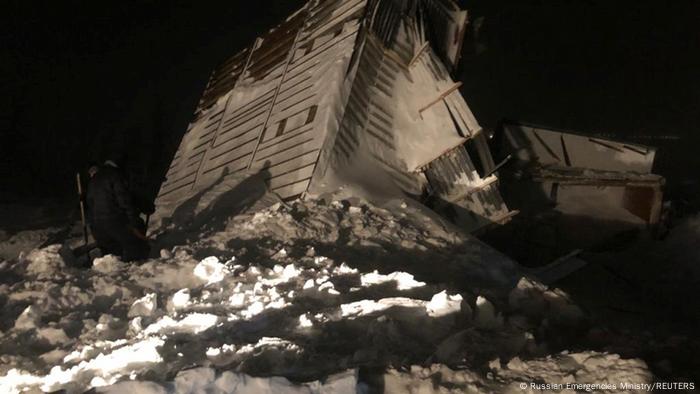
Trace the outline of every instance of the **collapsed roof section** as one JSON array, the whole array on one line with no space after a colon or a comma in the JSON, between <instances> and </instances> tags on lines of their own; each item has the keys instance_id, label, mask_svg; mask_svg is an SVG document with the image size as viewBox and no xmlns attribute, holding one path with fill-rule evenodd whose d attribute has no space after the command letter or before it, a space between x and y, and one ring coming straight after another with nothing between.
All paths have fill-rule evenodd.
<instances>
[{"instance_id":1,"label":"collapsed roof section","mask_svg":"<svg viewBox=\"0 0 700 394\"><path fill-rule=\"evenodd\" d=\"M263 173L271 190L285 198L293 198L305 193L320 193L331 185L350 179L359 183L381 180L399 192L417 197L429 193L442 204L453 205L468 213L463 223L470 231L506 219L511 215L497 191L493 161L481 129L449 74L449 69L457 64L468 15L451 0L312 0L280 25L228 60L213 73L196 111L194 119L183 138L157 198L158 205L183 200L230 174L249 172Z\"/></svg>"},{"instance_id":2,"label":"collapsed roof section","mask_svg":"<svg viewBox=\"0 0 700 394\"><path fill-rule=\"evenodd\" d=\"M516 166L528 174L527 178L537 183L542 189L543 194L562 211L592 218L597 213L607 219L622 222L633 222L639 219L650 226L655 226L659 221L662 205L662 188L665 182L663 177L652 173L656 150L652 147L585 135L517 122L507 122L502 125L507 149L515 155ZM517 193L527 197L530 193Z\"/></svg>"}]
</instances>

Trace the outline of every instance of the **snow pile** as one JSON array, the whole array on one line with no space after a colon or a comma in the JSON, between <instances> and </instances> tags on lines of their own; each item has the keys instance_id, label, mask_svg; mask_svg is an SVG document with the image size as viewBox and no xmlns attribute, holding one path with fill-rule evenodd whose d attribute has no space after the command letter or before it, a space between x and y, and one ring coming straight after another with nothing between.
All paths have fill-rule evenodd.
<instances>
[{"instance_id":1,"label":"snow pile","mask_svg":"<svg viewBox=\"0 0 700 394\"><path fill-rule=\"evenodd\" d=\"M65 270L65 264L58 252L61 247L60 245L53 245L41 251L33 250L24 258L26 265L26 275L36 276L39 279L49 278L56 275L59 275L64 268Z\"/></svg>"},{"instance_id":2,"label":"snow pile","mask_svg":"<svg viewBox=\"0 0 700 394\"><path fill-rule=\"evenodd\" d=\"M10 236L4 230L0 230L0 259L10 260L18 258L20 254L29 252L40 245L47 240L53 234L60 230L52 227L48 229L20 231Z\"/></svg>"},{"instance_id":3,"label":"snow pile","mask_svg":"<svg viewBox=\"0 0 700 394\"><path fill-rule=\"evenodd\" d=\"M590 392L603 393L616 393L620 392L637 393L647 392L644 388L626 390L624 384L643 386L652 383L652 377L643 361L637 360L625 360L616 355L592 352L570 353L565 352L552 356L525 361L516 357L504 364L497 359L489 363L490 371L486 377L469 370L454 370L444 365L434 364L428 367L413 366L406 372L391 370L384 375L385 391L391 393L474 393L493 392L514 393L518 392L531 393L545 392L550 393Z\"/></svg>"},{"instance_id":4,"label":"snow pile","mask_svg":"<svg viewBox=\"0 0 700 394\"><path fill-rule=\"evenodd\" d=\"M173 383L162 385L151 382L123 382L97 391L106 394L117 394L127 392L150 393L157 394L170 392L183 393L255 394L275 394L279 393L292 394L332 394L353 393L357 392L356 375L355 371L348 371L330 376L322 382L318 381L302 384L295 384L282 377L264 378L254 377L244 374L227 371L218 376L213 369L202 367L183 371L178 373Z\"/></svg>"},{"instance_id":5,"label":"snow pile","mask_svg":"<svg viewBox=\"0 0 700 394\"><path fill-rule=\"evenodd\" d=\"M334 194L314 200L297 200L290 205L278 203L254 213L245 213L228 217L226 212L220 212L218 221L226 223L223 227L203 227L184 237L196 240L187 246L195 255L199 249L215 252L222 262L235 257L239 263L262 256L282 261L291 261L300 255L317 254L349 264L351 269L359 269L365 274L364 281L398 281L410 287L416 287L427 280L451 283L459 280L458 288L475 283L492 296L505 296L523 274L514 262L477 240L461 232L420 204L391 199L379 206L357 198L337 200ZM181 244L179 238L166 231L160 239L160 246L168 249ZM407 276L392 278L384 277L394 271L408 271Z\"/></svg>"},{"instance_id":6,"label":"snow pile","mask_svg":"<svg viewBox=\"0 0 700 394\"><path fill-rule=\"evenodd\" d=\"M585 315L583 311L569 299L568 295L559 289L549 290L545 285L523 277L509 295L509 304L512 310L520 312L529 318L540 319L547 318L563 325L580 325L585 319Z\"/></svg>"},{"instance_id":7,"label":"snow pile","mask_svg":"<svg viewBox=\"0 0 700 394\"><path fill-rule=\"evenodd\" d=\"M150 392L355 392L355 387L372 386L371 379L363 381L356 372L364 367L410 368L412 374L388 372L386 386L410 390L436 378L434 370L439 370L447 388L488 387L494 392L508 392L511 383L523 379L548 379L550 371L570 371L575 360L591 377L613 367L639 380L645 370L637 361L624 361L612 355L598 356L600 363L584 362L579 354L542 358L551 353L550 336L559 327L575 328L582 316L564 293L520 277L515 265L478 242L455 233L407 205L381 208L364 203L298 201L289 206L280 204L254 214L233 216L222 230L202 230L195 242L162 246L161 256L137 265L125 263L113 256L96 259L91 269L81 270L65 265L54 246L30 252L26 258L3 265L0 270L12 283L0 286L0 332L0 392L38 390L78 392L91 388L115 392L127 390ZM498 357L507 367L484 374Z\"/></svg>"}]
</instances>

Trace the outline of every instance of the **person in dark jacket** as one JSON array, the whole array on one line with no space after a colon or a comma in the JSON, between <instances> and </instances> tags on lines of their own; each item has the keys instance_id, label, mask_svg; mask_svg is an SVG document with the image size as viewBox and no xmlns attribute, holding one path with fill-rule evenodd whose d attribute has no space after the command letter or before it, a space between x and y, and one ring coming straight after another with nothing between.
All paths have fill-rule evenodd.
<instances>
[{"instance_id":1,"label":"person in dark jacket","mask_svg":"<svg viewBox=\"0 0 700 394\"><path fill-rule=\"evenodd\" d=\"M106 161L104 166L99 167L89 181L86 199L88 217L94 238L104 255L109 254L121 256L124 261L142 260L148 257L150 249L144 230L144 225L133 202L125 180L117 166L112 161Z\"/></svg>"}]
</instances>

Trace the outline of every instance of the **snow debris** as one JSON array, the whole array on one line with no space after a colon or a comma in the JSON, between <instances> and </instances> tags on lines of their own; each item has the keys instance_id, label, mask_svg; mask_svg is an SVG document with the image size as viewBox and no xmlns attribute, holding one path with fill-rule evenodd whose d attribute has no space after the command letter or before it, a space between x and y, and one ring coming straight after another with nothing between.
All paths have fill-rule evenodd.
<instances>
[{"instance_id":1,"label":"snow debris","mask_svg":"<svg viewBox=\"0 0 700 394\"><path fill-rule=\"evenodd\" d=\"M210 256L200 262L194 269L194 275L205 281L207 285L222 281L229 273L228 268L220 262L218 258Z\"/></svg>"},{"instance_id":2,"label":"snow debris","mask_svg":"<svg viewBox=\"0 0 700 394\"><path fill-rule=\"evenodd\" d=\"M305 253L305 256L309 257L313 257L316 255L316 251L314 247L313 246L309 246L311 247L308 247Z\"/></svg>"},{"instance_id":3,"label":"snow debris","mask_svg":"<svg viewBox=\"0 0 700 394\"><path fill-rule=\"evenodd\" d=\"M299 275L302 271L299 269L293 264L286 265L282 273L281 279L284 281L288 281L295 278L299 276Z\"/></svg>"},{"instance_id":4,"label":"snow debris","mask_svg":"<svg viewBox=\"0 0 700 394\"><path fill-rule=\"evenodd\" d=\"M274 259L282 259L286 258L288 254L285 248L282 248L271 257Z\"/></svg>"},{"instance_id":5,"label":"snow debris","mask_svg":"<svg viewBox=\"0 0 700 394\"><path fill-rule=\"evenodd\" d=\"M22 370L10 369L5 377L0 378L0 388L2 392L10 393L23 391L32 387L37 387L46 392L52 392L67 388L73 388L83 386L98 387L115 383L116 381L134 371L140 371L148 366L163 361L156 348L163 345L163 341L156 338L151 338L131 345L122 347L109 354L100 354L88 361L83 361L72 367L64 369L60 366L56 366L51 369L48 375L42 376L35 376Z\"/></svg>"},{"instance_id":6,"label":"snow debris","mask_svg":"<svg viewBox=\"0 0 700 394\"><path fill-rule=\"evenodd\" d=\"M315 280L313 279L308 279L304 284L302 288L305 290L311 289L315 287Z\"/></svg>"},{"instance_id":7,"label":"snow debris","mask_svg":"<svg viewBox=\"0 0 700 394\"><path fill-rule=\"evenodd\" d=\"M557 323L567 325L575 325L581 322L585 317L584 312L571 301L567 294L558 289L550 290L544 285L529 278L521 278L517 285L510 293L508 299L509 305L511 309L531 318L539 319L546 317Z\"/></svg>"},{"instance_id":8,"label":"snow debris","mask_svg":"<svg viewBox=\"0 0 700 394\"><path fill-rule=\"evenodd\" d=\"M90 270L67 268L55 246L27 252L24 258L0 264L0 273L9 272L8 281L0 285L0 302L7 318L3 329L0 377L0 392L65 390L70 393L87 391L164 393L181 391L220 392L331 393L354 392L368 383L358 381L358 367L399 365L411 372L387 371L387 391L464 392L475 391L508 392L511 383L527 379L544 380L564 374L569 363L591 379L602 371L598 364L641 380L648 372L642 362L598 354L539 357L547 352L546 325L561 319L577 325L579 310L566 294L523 277L517 266L473 239L456 234L413 205L396 202L383 208L361 201L329 203L306 199L252 213L231 216L220 230L212 232L205 226L171 244L164 242L156 246L168 252L139 264L126 264L113 256L98 257ZM470 369L454 372L445 365L470 365ZM499 367L490 379L484 371L491 365ZM426 368L414 366L426 361L441 363ZM479 283L479 290L468 287L468 283ZM287 381L312 380L302 385ZM37 350L19 352L18 347Z\"/></svg>"},{"instance_id":9,"label":"snow debris","mask_svg":"<svg viewBox=\"0 0 700 394\"><path fill-rule=\"evenodd\" d=\"M93 262L93 270L105 274L113 273L114 272L119 271L125 268L125 264L116 256L112 255L106 255L108 256L100 257L96 258Z\"/></svg>"},{"instance_id":10,"label":"snow debris","mask_svg":"<svg viewBox=\"0 0 700 394\"><path fill-rule=\"evenodd\" d=\"M340 294L335 288L333 283L329 281L324 281L318 286L317 290L320 292L325 292L329 294L330 295L338 295Z\"/></svg>"},{"instance_id":11,"label":"snow debris","mask_svg":"<svg viewBox=\"0 0 700 394\"><path fill-rule=\"evenodd\" d=\"M132 336L138 335L139 333L143 331L143 328L142 317L138 316L140 317L136 317L129 322L129 326L128 329L130 332Z\"/></svg>"},{"instance_id":12,"label":"snow debris","mask_svg":"<svg viewBox=\"0 0 700 394\"><path fill-rule=\"evenodd\" d=\"M497 313L493 304L483 296L478 296L476 302L475 315L474 322L477 327L485 329L497 329L503 326L503 317Z\"/></svg>"},{"instance_id":13,"label":"snow debris","mask_svg":"<svg viewBox=\"0 0 700 394\"><path fill-rule=\"evenodd\" d=\"M45 327L47 328L41 328L37 330L37 336L41 339L47 340L49 344L54 345L62 345L67 343L71 340L67 336L64 330L59 328Z\"/></svg>"},{"instance_id":14,"label":"snow debris","mask_svg":"<svg viewBox=\"0 0 700 394\"><path fill-rule=\"evenodd\" d=\"M184 309L191 305L191 299L190 290L185 288L179 290L173 295L169 301L168 306L168 310L172 312Z\"/></svg>"},{"instance_id":15,"label":"snow debris","mask_svg":"<svg viewBox=\"0 0 700 394\"><path fill-rule=\"evenodd\" d=\"M455 313L461 311L461 306L463 299L460 294L449 296L446 290L434 295L426 306L428 315L432 317L439 317Z\"/></svg>"},{"instance_id":16,"label":"snow debris","mask_svg":"<svg viewBox=\"0 0 700 394\"><path fill-rule=\"evenodd\" d=\"M213 314L193 313L178 321L166 316L145 328L145 333L149 335L155 334L174 333L186 333L197 334L206 330L212 327L218 323L219 317Z\"/></svg>"},{"instance_id":17,"label":"snow debris","mask_svg":"<svg viewBox=\"0 0 700 394\"><path fill-rule=\"evenodd\" d=\"M544 382L571 387L569 391L578 386L578 391L591 391L603 393L612 393L621 391L620 383L649 384L652 380L652 376L644 362L636 359L623 359L618 355L593 352L586 352L582 353L563 353L545 358L525 361L516 356L507 363L505 368L497 372L499 377L508 381L519 381L534 382L537 377L543 377Z\"/></svg>"},{"instance_id":18,"label":"snow debris","mask_svg":"<svg viewBox=\"0 0 700 394\"><path fill-rule=\"evenodd\" d=\"M139 299L134 302L131 306L127 315L130 318L138 316L152 316L157 306L157 293L150 293Z\"/></svg>"},{"instance_id":19,"label":"snow debris","mask_svg":"<svg viewBox=\"0 0 700 394\"><path fill-rule=\"evenodd\" d=\"M112 394L132 393L135 394L167 394L171 391L165 387L154 382L140 381L123 381L110 386L97 388L97 393Z\"/></svg>"},{"instance_id":20,"label":"snow debris","mask_svg":"<svg viewBox=\"0 0 700 394\"><path fill-rule=\"evenodd\" d=\"M43 249L30 251L24 258L28 263L26 269L27 274L35 276L39 279L48 279L57 274L59 274L67 267L59 254L60 245L52 245Z\"/></svg>"},{"instance_id":21,"label":"snow debris","mask_svg":"<svg viewBox=\"0 0 700 394\"><path fill-rule=\"evenodd\" d=\"M376 301L368 300L364 300L342 305L340 307L342 313L342 317L359 316L363 316L386 310L392 307L417 308L425 309L425 302L421 300L416 300L408 298L397 297L395 298L386 298Z\"/></svg>"},{"instance_id":22,"label":"snow debris","mask_svg":"<svg viewBox=\"0 0 700 394\"><path fill-rule=\"evenodd\" d=\"M356 269L349 267L346 263L342 263L336 270L337 274L344 275L357 274L359 271Z\"/></svg>"},{"instance_id":23,"label":"snow debris","mask_svg":"<svg viewBox=\"0 0 700 394\"><path fill-rule=\"evenodd\" d=\"M217 377L216 373L212 368L201 367L183 371L177 374L173 385L162 385L152 382L121 382L112 386L99 388L98 393L115 394L126 392L145 394L164 394L169 392L182 393L260 394L333 394L353 393L357 392L357 373L353 369L332 375L321 381L316 381L298 384L281 377L255 377L245 374L226 371Z\"/></svg>"},{"instance_id":24,"label":"snow debris","mask_svg":"<svg viewBox=\"0 0 700 394\"><path fill-rule=\"evenodd\" d=\"M28 330L36 328L39 324L41 317L40 313L38 308L32 305L30 305L22 312L15 322L14 327L18 330Z\"/></svg>"},{"instance_id":25,"label":"snow debris","mask_svg":"<svg viewBox=\"0 0 700 394\"><path fill-rule=\"evenodd\" d=\"M308 313L299 316L299 320L298 327L301 328L308 328L313 327L313 322L310 317Z\"/></svg>"},{"instance_id":26,"label":"snow debris","mask_svg":"<svg viewBox=\"0 0 700 394\"><path fill-rule=\"evenodd\" d=\"M408 372L390 370L384 376L385 392L426 393L471 393L492 392L496 393L537 392L567 393L576 392L614 393L619 391L642 393L644 389L628 391L620 385L629 382L641 386L652 382L652 377L643 361L633 359L625 360L616 355L591 352L568 354L564 353L553 356L525 361L517 357L510 360L503 368L497 360L489 363L492 377L489 380L470 370L453 370L442 364L434 364L429 367L412 366Z\"/></svg>"},{"instance_id":27,"label":"snow debris","mask_svg":"<svg viewBox=\"0 0 700 394\"><path fill-rule=\"evenodd\" d=\"M379 274L376 270L371 273L363 274L361 277L361 282L363 287L395 281L398 290L407 290L419 287L425 286L427 283L416 281L413 275L405 272L394 272L388 275Z\"/></svg>"},{"instance_id":28,"label":"snow debris","mask_svg":"<svg viewBox=\"0 0 700 394\"><path fill-rule=\"evenodd\" d=\"M37 387L43 385L43 378L32 374L28 372L13 368L8 370L5 376L0 379L0 392L7 393L18 393L29 387Z\"/></svg>"},{"instance_id":29,"label":"snow debris","mask_svg":"<svg viewBox=\"0 0 700 394\"><path fill-rule=\"evenodd\" d=\"M220 347L211 347L207 349L206 354L208 357L213 358L218 357L225 354L235 353L236 351L236 346L232 344L225 344Z\"/></svg>"},{"instance_id":30,"label":"snow debris","mask_svg":"<svg viewBox=\"0 0 700 394\"><path fill-rule=\"evenodd\" d=\"M169 259L173 257L172 252L167 249L161 249L159 253L160 257L163 259Z\"/></svg>"},{"instance_id":31,"label":"snow debris","mask_svg":"<svg viewBox=\"0 0 700 394\"><path fill-rule=\"evenodd\" d=\"M46 229L20 231L10 236L5 230L0 230L0 260L22 260L28 253L37 248L43 243L47 241L52 235L60 231L60 228L48 228ZM0 206L0 209L5 208Z\"/></svg>"}]
</instances>

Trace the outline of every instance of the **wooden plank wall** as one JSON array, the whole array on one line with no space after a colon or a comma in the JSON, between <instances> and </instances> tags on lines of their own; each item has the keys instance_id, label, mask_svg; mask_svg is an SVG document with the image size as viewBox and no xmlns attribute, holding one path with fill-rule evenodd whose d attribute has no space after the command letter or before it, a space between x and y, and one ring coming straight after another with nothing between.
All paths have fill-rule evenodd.
<instances>
[{"instance_id":1,"label":"wooden plank wall","mask_svg":"<svg viewBox=\"0 0 700 394\"><path fill-rule=\"evenodd\" d=\"M327 67L342 67L348 65L337 62L338 58L350 58L359 28L359 19L364 13L366 0L319 0L309 2L305 7L282 24L257 40L254 46L241 52L227 61L213 73L188 132L182 141L157 198L172 201L210 185L223 175L246 171L265 171L270 188L284 198L294 197L304 192L309 184L326 131L319 120L331 106L323 98L329 94L327 81L320 80Z\"/></svg>"}]
</instances>

